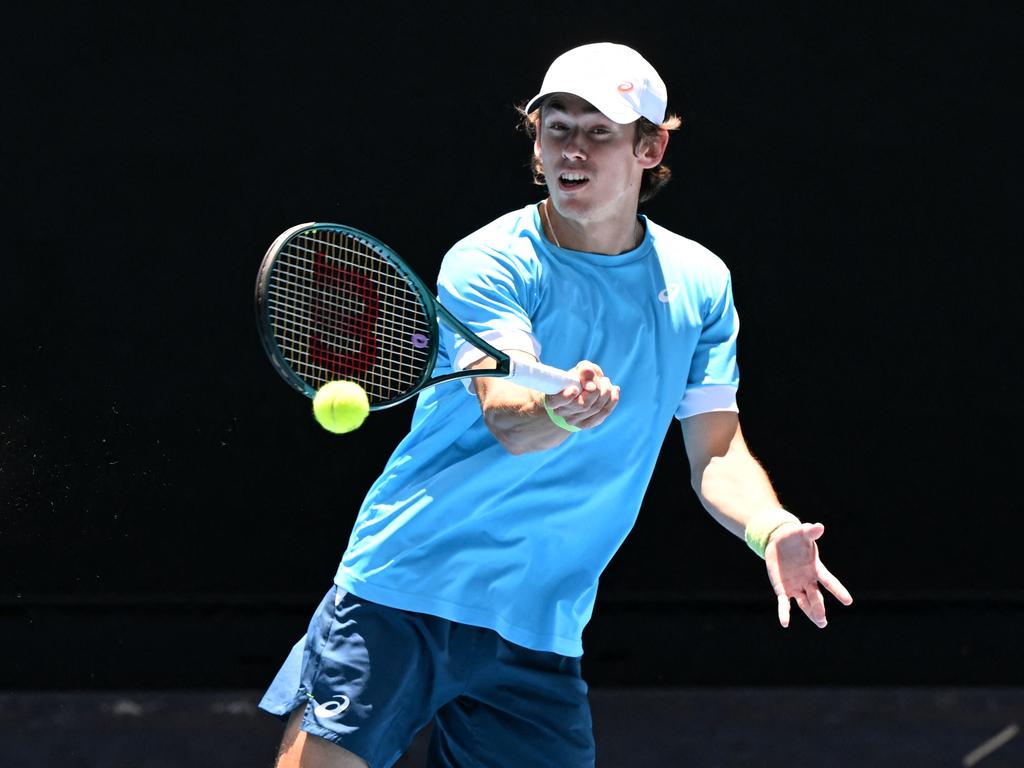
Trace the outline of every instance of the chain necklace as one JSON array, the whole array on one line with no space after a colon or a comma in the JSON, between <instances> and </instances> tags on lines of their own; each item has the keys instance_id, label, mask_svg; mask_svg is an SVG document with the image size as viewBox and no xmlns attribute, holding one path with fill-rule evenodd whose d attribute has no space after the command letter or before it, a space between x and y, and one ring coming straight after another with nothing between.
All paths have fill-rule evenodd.
<instances>
[{"instance_id":1,"label":"chain necklace","mask_svg":"<svg viewBox=\"0 0 1024 768\"><path fill-rule=\"evenodd\" d=\"M542 204L542 209L548 232L555 245L560 248L561 246L551 222L548 210L551 198L547 198ZM634 247L639 247L639 243L643 240L643 227L637 219L635 229L637 241L637 245Z\"/></svg>"},{"instance_id":2,"label":"chain necklace","mask_svg":"<svg viewBox=\"0 0 1024 768\"><path fill-rule=\"evenodd\" d=\"M547 198L543 204L543 211L548 230L548 231L557 247L561 248L560 244L554 230L549 216L548 209L550 202L550 198Z\"/></svg>"}]
</instances>

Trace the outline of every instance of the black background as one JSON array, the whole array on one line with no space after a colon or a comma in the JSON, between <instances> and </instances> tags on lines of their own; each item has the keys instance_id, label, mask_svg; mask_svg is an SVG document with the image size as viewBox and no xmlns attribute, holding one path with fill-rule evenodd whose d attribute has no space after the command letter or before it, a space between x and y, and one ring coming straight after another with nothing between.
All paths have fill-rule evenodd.
<instances>
[{"instance_id":1,"label":"black background","mask_svg":"<svg viewBox=\"0 0 1024 768\"><path fill-rule=\"evenodd\" d=\"M574 45L606 39L636 46L660 70L683 125L668 149L676 180L644 209L654 220L709 247L731 266L740 318L741 412L746 435L790 510L827 525L822 557L858 598L851 609L830 601L830 628L773 627L774 602L759 560L705 515L689 488L680 432L672 427L636 529L603 577L598 609L586 640L596 682L1024 682L1019 650L1024 606L1018 455L1021 299L1019 15L1008 4L658 3L630 5L517 2L492 4L257 3L150 8L82 3L22 5L3 30L4 140L3 352L0 380L0 625L29 661L4 670L0 686L263 685L329 584L360 500L410 420L411 404L373 415L360 432L341 438L324 433L264 360L252 322L252 288L262 252L280 231L303 220L339 221L381 236L432 284L440 258L455 239L543 193L530 183L528 142L512 107L533 95L551 58ZM798 672L766 671L764 649L807 661Z\"/></svg>"}]
</instances>

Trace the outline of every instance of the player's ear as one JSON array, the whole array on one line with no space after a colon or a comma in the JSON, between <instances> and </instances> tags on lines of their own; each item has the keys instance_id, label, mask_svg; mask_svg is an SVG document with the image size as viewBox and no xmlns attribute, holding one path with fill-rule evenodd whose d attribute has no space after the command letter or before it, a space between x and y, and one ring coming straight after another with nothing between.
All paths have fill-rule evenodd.
<instances>
[{"instance_id":1,"label":"player's ear","mask_svg":"<svg viewBox=\"0 0 1024 768\"><path fill-rule=\"evenodd\" d=\"M644 138L640 143L637 153L638 159L643 168L648 169L653 168L661 163L667 148L669 137L669 131L663 128L654 135Z\"/></svg>"}]
</instances>

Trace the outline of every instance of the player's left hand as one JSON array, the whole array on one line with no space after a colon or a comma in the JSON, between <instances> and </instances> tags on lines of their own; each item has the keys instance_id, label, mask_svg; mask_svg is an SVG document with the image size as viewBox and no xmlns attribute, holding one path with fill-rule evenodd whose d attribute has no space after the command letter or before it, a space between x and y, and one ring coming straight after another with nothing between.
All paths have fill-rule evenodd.
<instances>
[{"instance_id":1,"label":"player's left hand","mask_svg":"<svg viewBox=\"0 0 1024 768\"><path fill-rule=\"evenodd\" d=\"M782 627L788 627L790 619L790 598L794 599L807 617L821 629L827 625L824 601L819 582L844 605L850 605L854 599L839 580L821 563L816 542L824 532L824 526L819 523L784 524L772 534L765 551L765 560L769 578L778 599L778 617Z\"/></svg>"}]
</instances>

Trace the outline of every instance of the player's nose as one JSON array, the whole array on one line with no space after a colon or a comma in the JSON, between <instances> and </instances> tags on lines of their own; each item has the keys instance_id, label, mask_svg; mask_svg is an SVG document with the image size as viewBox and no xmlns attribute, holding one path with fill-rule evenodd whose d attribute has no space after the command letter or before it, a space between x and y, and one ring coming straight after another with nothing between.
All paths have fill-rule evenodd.
<instances>
[{"instance_id":1,"label":"player's nose","mask_svg":"<svg viewBox=\"0 0 1024 768\"><path fill-rule=\"evenodd\" d=\"M562 149L562 154L565 159L574 160L586 160L586 150L579 130L574 130L568 137Z\"/></svg>"}]
</instances>

